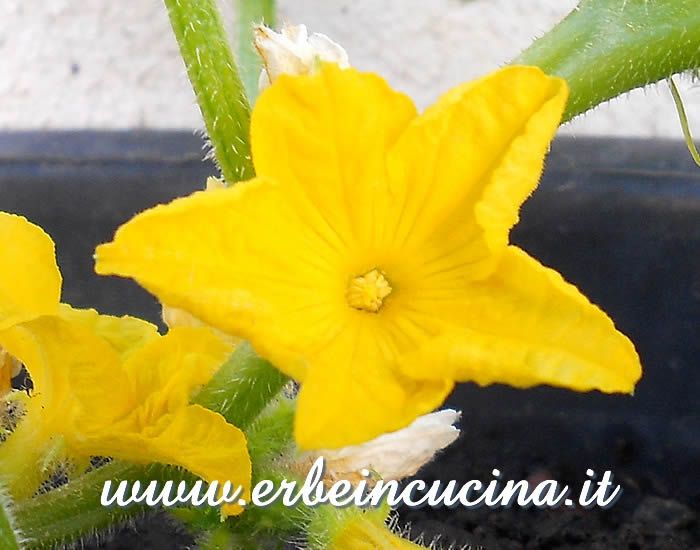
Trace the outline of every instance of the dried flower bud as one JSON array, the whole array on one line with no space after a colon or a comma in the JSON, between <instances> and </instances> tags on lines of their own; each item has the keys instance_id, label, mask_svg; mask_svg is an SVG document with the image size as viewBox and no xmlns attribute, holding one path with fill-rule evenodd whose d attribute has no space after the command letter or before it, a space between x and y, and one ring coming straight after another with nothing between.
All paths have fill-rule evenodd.
<instances>
[{"instance_id":1,"label":"dried flower bud","mask_svg":"<svg viewBox=\"0 0 700 550\"><path fill-rule=\"evenodd\" d=\"M438 451L448 446L458 438L460 430L453 425L461 416L460 412L450 409L446 409L419 417L409 426L398 431L382 435L372 440L356 446L350 446L335 450L319 450L302 454L291 467L304 476L318 457L322 456L326 459L325 483L330 484L342 479L355 483L365 478L361 475L361 469L368 469L375 472L385 481L400 480L416 473L422 466L431 461Z\"/></svg>"},{"instance_id":2,"label":"dried flower bud","mask_svg":"<svg viewBox=\"0 0 700 550\"><path fill-rule=\"evenodd\" d=\"M264 67L260 75L259 84L260 91L267 87L281 74L300 75L309 74L316 70L321 61L337 63L341 68L349 67L348 55L342 47L323 34L315 33L309 35L304 25L293 25L285 24L279 33L263 25L256 26L254 30L254 44L262 58Z\"/></svg>"}]
</instances>

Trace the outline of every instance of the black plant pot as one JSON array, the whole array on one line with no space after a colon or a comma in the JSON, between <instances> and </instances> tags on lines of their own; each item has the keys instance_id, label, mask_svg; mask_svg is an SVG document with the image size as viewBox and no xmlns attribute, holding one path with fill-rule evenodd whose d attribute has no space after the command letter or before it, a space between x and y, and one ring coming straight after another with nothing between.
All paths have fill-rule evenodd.
<instances>
[{"instance_id":1,"label":"black plant pot","mask_svg":"<svg viewBox=\"0 0 700 550\"><path fill-rule=\"evenodd\" d=\"M504 479L555 479L580 488L587 469L612 471L624 492L611 509L440 509L400 510L402 521L411 521L413 534L425 533L426 541L440 534L444 543L484 545L488 549L700 549L700 216L700 175L682 142L593 138L558 138L553 145L541 186L521 211L521 221L512 234L513 241L562 274L611 315L618 327L635 342L644 366L644 376L634 397L582 394L551 388L537 388L525 391L499 386L480 388L470 384L459 385L447 403L463 411L461 439L419 474L423 480L491 480L494 467L502 470ZM201 188L215 167L202 161L201 139L181 132L73 133L0 133L0 210L22 214L45 229L56 240L59 263L64 276L64 300L79 307L95 307L105 313L138 315L158 322L158 304L132 281L94 276L91 257L96 244L110 240L116 228L138 211ZM119 534L107 548L171 548L192 544L185 536L168 534L169 527L147 519L132 530Z\"/></svg>"}]
</instances>

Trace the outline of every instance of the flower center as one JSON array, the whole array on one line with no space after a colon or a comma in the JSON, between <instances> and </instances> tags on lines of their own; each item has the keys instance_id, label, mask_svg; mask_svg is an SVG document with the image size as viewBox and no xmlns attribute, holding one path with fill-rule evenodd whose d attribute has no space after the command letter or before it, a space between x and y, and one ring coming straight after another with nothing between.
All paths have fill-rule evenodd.
<instances>
[{"instance_id":1,"label":"flower center","mask_svg":"<svg viewBox=\"0 0 700 550\"><path fill-rule=\"evenodd\" d=\"M350 306L359 310L375 313L382 307L383 301L393 290L386 279L376 268L363 275L352 279L349 284L347 294L347 300Z\"/></svg>"}]
</instances>

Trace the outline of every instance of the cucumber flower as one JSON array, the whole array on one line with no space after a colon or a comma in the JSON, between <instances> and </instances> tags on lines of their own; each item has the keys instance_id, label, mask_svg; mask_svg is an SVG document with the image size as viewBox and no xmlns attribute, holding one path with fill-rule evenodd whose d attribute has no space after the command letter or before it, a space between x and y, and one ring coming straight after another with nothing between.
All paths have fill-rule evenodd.
<instances>
[{"instance_id":1,"label":"cucumber flower","mask_svg":"<svg viewBox=\"0 0 700 550\"><path fill-rule=\"evenodd\" d=\"M111 242L96 249L96 272L132 277L169 306L179 308L223 332L248 339L259 354L301 383L294 435L302 449L336 448L357 444L401 428L440 405L458 380L481 384L504 383L523 388L545 383L581 391L631 392L642 371L634 347L606 315L563 278L509 242L509 229L517 222L520 205L537 186L546 153L567 100L567 84L533 67L511 66L451 90L419 116L410 98L391 89L381 77L324 63L315 74L294 77L282 75L259 97L251 118L251 144L257 177L229 188L197 193L143 212L120 228Z\"/></svg>"},{"instance_id":2,"label":"cucumber flower","mask_svg":"<svg viewBox=\"0 0 700 550\"><path fill-rule=\"evenodd\" d=\"M208 481L216 480L250 488L251 467L244 434L218 414L189 402L193 392L207 382L232 351L232 346L207 328L176 328L161 337L153 324L130 317L117 318L59 304L61 277L55 262L53 242L41 229L18 216L0 213L0 255L4 264L21 270L21 275L6 270L0 273L0 346L26 366L35 386L31 395L14 391L5 398L22 402L23 415L5 441L0 444L0 477L16 498L29 498L55 468L67 462L85 466L90 456L108 456L144 464L156 462L181 466ZM227 505L226 512L232 514L242 511L238 505Z\"/></svg>"}]
</instances>

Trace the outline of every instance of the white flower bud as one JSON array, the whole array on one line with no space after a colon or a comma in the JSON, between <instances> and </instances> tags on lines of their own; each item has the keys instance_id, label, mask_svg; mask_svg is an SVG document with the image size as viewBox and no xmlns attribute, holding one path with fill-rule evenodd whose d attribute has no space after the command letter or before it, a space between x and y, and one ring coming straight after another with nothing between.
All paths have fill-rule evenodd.
<instances>
[{"instance_id":1,"label":"white flower bud","mask_svg":"<svg viewBox=\"0 0 700 550\"><path fill-rule=\"evenodd\" d=\"M320 62L335 62L342 68L349 67L348 55L342 47L323 34L317 33L308 34L305 25L291 25L285 24L279 33L263 25L257 25L254 30L254 40L255 46L262 58L264 67L259 78L259 87L260 91L269 86L280 74L289 74L295 76L314 73Z\"/></svg>"},{"instance_id":2,"label":"white flower bud","mask_svg":"<svg viewBox=\"0 0 700 550\"><path fill-rule=\"evenodd\" d=\"M450 409L446 409L419 417L411 425L398 431L382 435L368 442L335 450L319 450L302 454L291 468L304 475L319 456L323 456L326 461L325 483L330 484L342 479L355 483L363 479L360 472L365 469L375 472L385 481L400 480L416 473L422 466L431 461L438 451L448 446L458 438L460 430L453 425L461 416L460 412Z\"/></svg>"}]
</instances>

